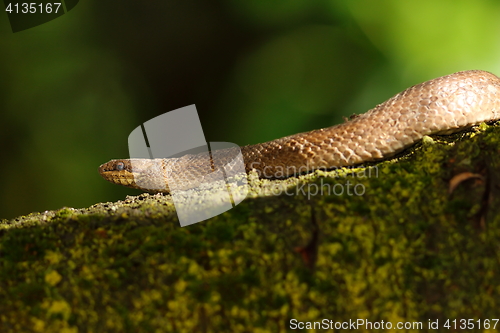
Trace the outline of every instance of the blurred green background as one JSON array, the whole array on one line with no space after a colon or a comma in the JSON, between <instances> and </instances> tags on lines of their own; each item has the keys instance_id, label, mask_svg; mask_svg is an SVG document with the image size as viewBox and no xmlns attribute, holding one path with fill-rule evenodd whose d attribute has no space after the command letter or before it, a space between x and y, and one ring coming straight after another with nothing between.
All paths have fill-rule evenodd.
<instances>
[{"instance_id":1,"label":"blurred green background","mask_svg":"<svg viewBox=\"0 0 500 333\"><path fill-rule=\"evenodd\" d=\"M0 16L0 218L11 218L23 214L68 206L78 208L104 201L115 201L141 192L110 184L100 178L96 168L110 159L128 157L127 136L139 124L163 113L196 103L207 141L225 141L245 145L271 140L282 136L332 125L353 113L362 113L409 86L435 77L469 69L481 69L500 74L500 2L493 0L470 1L332 0L179 0L150 2L81 0L78 5L64 16L40 26L12 34L5 11Z\"/></svg>"}]
</instances>

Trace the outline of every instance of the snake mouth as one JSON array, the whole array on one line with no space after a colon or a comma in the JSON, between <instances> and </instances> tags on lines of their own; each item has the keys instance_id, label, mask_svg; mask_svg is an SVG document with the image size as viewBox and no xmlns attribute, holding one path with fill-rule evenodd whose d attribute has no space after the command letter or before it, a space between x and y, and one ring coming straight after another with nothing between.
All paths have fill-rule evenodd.
<instances>
[{"instance_id":1,"label":"snake mouth","mask_svg":"<svg viewBox=\"0 0 500 333\"><path fill-rule=\"evenodd\" d=\"M107 172L105 172L101 174L104 179L110 181L110 182L134 188L137 188L133 174L126 172L120 171L122 172L105 171Z\"/></svg>"}]
</instances>

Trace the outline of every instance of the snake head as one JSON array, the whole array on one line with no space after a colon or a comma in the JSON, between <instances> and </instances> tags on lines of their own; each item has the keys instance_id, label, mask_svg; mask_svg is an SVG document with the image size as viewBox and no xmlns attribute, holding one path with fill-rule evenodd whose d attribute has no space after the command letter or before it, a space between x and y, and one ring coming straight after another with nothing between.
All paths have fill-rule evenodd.
<instances>
[{"instance_id":1,"label":"snake head","mask_svg":"<svg viewBox=\"0 0 500 333\"><path fill-rule=\"evenodd\" d=\"M133 188L137 188L135 181L134 174L132 171L132 165L130 160L124 159L118 160L112 160L106 163L102 164L99 168L99 172L102 177L109 182Z\"/></svg>"},{"instance_id":2,"label":"snake head","mask_svg":"<svg viewBox=\"0 0 500 333\"><path fill-rule=\"evenodd\" d=\"M99 173L104 179L112 183L153 193L170 193L163 170L162 159L120 159L118 160L112 160L99 166Z\"/></svg>"}]
</instances>

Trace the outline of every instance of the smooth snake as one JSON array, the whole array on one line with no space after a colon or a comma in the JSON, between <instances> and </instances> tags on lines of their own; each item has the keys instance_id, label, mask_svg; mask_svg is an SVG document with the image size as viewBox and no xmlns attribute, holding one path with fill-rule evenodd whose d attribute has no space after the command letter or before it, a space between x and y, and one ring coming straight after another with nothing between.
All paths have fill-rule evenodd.
<instances>
[{"instance_id":1,"label":"smooth snake","mask_svg":"<svg viewBox=\"0 0 500 333\"><path fill-rule=\"evenodd\" d=\"M423 136L435 134L449 134L482 122L500 119L500 78L488 72L477 70L470 70L436 78L408 88L370 110L344 123L330 127L297 134L259 144L241 147L241 152L244 160L246 172L255 170L261 178L281 178L315 170L357 165L366 162L384 159L393 155L421 140ZM210 181L210 173L206 171L214 169L214 162L193 154L177 158L135 160L133 171L130 159L112 160L100 166L99 171L103 178L114 183L151 192L170 192L164 188L167 180L173 177L188 189L195 187L202 182ZM220 150L213 153L212 157L220 162L230 164L235 152ZM139 178L141 185L136 184ZM149 186L144 187L145 181Z\"/></svg>"}]
</instances>

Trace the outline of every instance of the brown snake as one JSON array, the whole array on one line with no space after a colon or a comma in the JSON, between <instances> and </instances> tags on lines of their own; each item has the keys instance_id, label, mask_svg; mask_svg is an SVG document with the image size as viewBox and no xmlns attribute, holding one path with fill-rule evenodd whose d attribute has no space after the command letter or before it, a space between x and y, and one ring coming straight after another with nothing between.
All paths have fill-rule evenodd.
<instances>
[{"instance_id":1,"label":"brown snake","mask_svg":"<svg viewBox=\"0 0 500 333\"><path fill-rule=\"evenodd\" d=\"M437 134L448 134L482 122L500 119L500 78L488 72L476 70L460 72L430 80L407 89L365 113L345 123L330 127L285 137L264 143L241 147L246 171L256 170L261 178L281 178L318 169L329 169L337 167L356 165L365 162L387 158L412 145L426 135ZM186 189L194 187L201 182L210 181L210 175L205 171L211 168L206 162L201 162L197 155L187 155L179 158L135 160L140 165L133 170L129 159L113 160L100 166L99 171L103 178L113 183L154 192L169 192L164 190L149 190L157 183L164 184L169 177L175 177L186 183ZM213 157L223 161L229 162L234 154L221 150L213 153ZM137 178L150 183L147 189L136 184ZM150 168L159 163L160 168Z\"/></svg>"}]
</instances>

